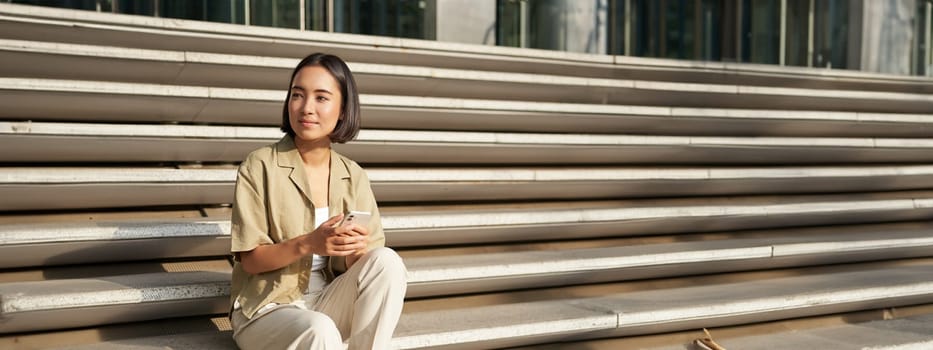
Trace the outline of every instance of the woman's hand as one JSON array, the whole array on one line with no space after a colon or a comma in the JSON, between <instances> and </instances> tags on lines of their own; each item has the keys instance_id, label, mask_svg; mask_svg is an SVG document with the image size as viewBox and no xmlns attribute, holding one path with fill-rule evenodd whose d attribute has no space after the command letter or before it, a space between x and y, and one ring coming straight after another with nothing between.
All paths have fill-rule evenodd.
<instances>
[{"instance_id":1,"label":"woman's hand","mask_svg":"<svg viewBox=\"0 0 933 350\"><path fill-rule=\"evenodd\" d=\"M363 227L354 224L350 224L339 227L333 227L342 220L344 214L340 214L329 219L312 232L301 237L303 254L306 255L310 253L316 254L320 256L348 256L357 254L362 250L364 254L368 243L368 231Z\"/></svg>"},{"instance_id":2,"label":"woman's hand","mask_svg":"<svg viewBox=\"0 0 933 350\"><path fill-rule=\"evenodd\" d=\"M346 268L348 269L364 255L368 252L368 245L369 233L366 227L354 224L350 224L337 228L337 231L343 234L362 238L366 244L362 248L357 250L353 254L346 256Z\"/></svg>"}]
</instances>

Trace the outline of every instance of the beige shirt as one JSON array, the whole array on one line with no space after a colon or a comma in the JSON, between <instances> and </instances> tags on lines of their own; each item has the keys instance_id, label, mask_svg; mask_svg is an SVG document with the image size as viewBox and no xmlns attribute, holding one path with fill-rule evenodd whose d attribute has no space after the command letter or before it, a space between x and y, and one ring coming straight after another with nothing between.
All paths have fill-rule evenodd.
<instances>
[{"instance_id":1,"label":"beige shirt","mask_svg":"<svg viewBox=\"0 0 933 350\"><path fill-rule=\"evenodd\" d=\"M270 303L290 303L301 298L309 283L312 259L311 254L283 268L254 275L247 273L242 269L238 253L252 250L261 245L278 243L314 231L314 208L302 161L291 137L286 135L279 142L253 151L239 167L231 221L231 252L235 255L231 288L231 310L235 303L239 304L244 315L250 319L259 308ZM369 180L361 167L353 161L331 150L328 206L331 217L351 210L372 212L372 217L368 226L370 235L369 246L371 250L385 245L385 238L378 210ZM328 281L346 270L345 259L341 257L330 257L324 272Z\"/></svg>"}]
</instances>

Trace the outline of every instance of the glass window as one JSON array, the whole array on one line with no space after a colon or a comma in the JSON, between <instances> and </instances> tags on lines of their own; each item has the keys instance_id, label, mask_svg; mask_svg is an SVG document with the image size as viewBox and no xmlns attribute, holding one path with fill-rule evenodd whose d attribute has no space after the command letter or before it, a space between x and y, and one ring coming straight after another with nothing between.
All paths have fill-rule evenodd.
<instances>
[{"instance_id":1,"label":"glass window","mask_svg":"<svg viewBox=\"0 0 933 350\"><path fill-rule=\"evenodd\" d=\"M662 2L653 0L632 0L632 45L632 53L634 56L655 57L661 57L660 45L662 34L660 30Z\"/></svg>"},{"instance_id":2,"label":"glass window","mask_svg":"<svg viewBox=\"0 0 933 350\"><path fill-rule=\"evenodd\" d=\"M626 12L625 11L625 0L614 0L609 3L609 46L608 53L617 55L626 54L625 49L626 34L625 29Z\"/></svg>"},{"instance_id":3,"label":"glass window","mask_svg":"<svg viewBox=\"0 0 933 350\"><path fill-rule=\"evenodd\" d=\"M722 23L724 7L721 0L632 0L632 54L636 56L710 60L717 61L721 59L723 35Z\"/></svg>"},{"instance_id":4,"label":"glass window","mask_svg":"<svg viewBox=\"0 0 933 350\"><path fill-rule=\"evenodd\" d=\"M780 1L766 0L744 0L742 4L742 29L742 62L778 64L780 37Z\"/></svg>"},{"instance_id":5,"label":"glass window","mask_svg":"<svg viewBox=\"0 0 933 350\"><path fill-rule=\"evenodd\" d=\"M926 75L933 76L933 1L926 1L926 11L924 11L926 19L925 23L926 27L925 33L927 33L926 42L926 60L927 65L926 70Z\"/></svg>"},{"instance_id":6,"label":"glass window","mask_svg":"<svg viewBox=\"0 0 933 350\"><path fill-rule=\"evenodd\" d=\"M836 68L847 68L848 42L848 32L849 0L816 0L814 15L814 52L813 65L817 67Z\"/></svg>"},{"instance_id":7,"label":"glass window","mask_svg":"<svg viewBox=\"0 0 933 350\"><path fill-rule=\"evenodd\" d=\"M933 0L923 0L917 2L915 29L914 51L915 55L913 62L915 62L912 72L915 75L932 75L931 70L933 63L931 59L931 36L933 36L933 24L930 17L933 15Z\"/></svg>"},{"instance_id":8,"label":"glass window","mask_svg":"<svg viewBox=\"0 0 933 350\"><path fill-rule=\"evenodd\" d=\"M433 21L433 14L428 13L427 8L434 8L428 3L434 0L334 0L334 30L339 32L425 39L433 39L434 33L428 29L428 23Z\"/></svg>"},{"instance_id":9,"label":"glass window","mask_svg":"<svg viewBox=\"0 0 933 350\"><path fill-rule=\"evenodd\" d=\"M605 53L608 46L606 18L609 12L608 0L499 0L497 4L497 44L504 46L524 47L590 53Z\"/></svg>"},{"instance_id":10,"label":"glass window","mask_svg":"<svg viewBox=\"0 0 933 350\"><path fill-rule=\"evenodd\" d=\"M720 14L718 24L720 34L718 42L720 57L720 61L739 62L741 57L741 53L738 46L741 44L742 33L741 18L740 16L741 12L737 1L733 0L724 0L720 2Z\"/></svg>"},{"instance_id":11,"label":"glass window","mask_svg":"<svg viewBox=\"0 0 933 350\"><path fill-rule=\"evenodd\" d=\"M299 0L251 0L249 8L250 14L250 19L249 23L253 25L296 29L300 29L300 13Z\"/></svg>"},{"instance_id":12,"label":"glass window","mask_svg":"<svg viewBox=\"0 0 933 350\"><path fill-rule=\"evenodd\" d=\"M721 0L703 0L697 16L697 21L699 30L697 34L698 40L698 58L707 61L720 61L722 57L722 52L721 43L727 39L723 37L723 5Z\"/></svg>"},{"instance_id":13,"label":"glass window","mask_svg":"<svg viewBox=\"0 0 933 350\"><path fill-rule=\"evenodd\" d=\"M215 0L159 0L159 16L163 17L227 23L231 23L244 24L244 0L217 1Z\"/></svg>"},{"instance_id":14,"label":"glass window","mask_svg":"<svg viewBox=\"0 0 933 350\"><path fill-rule=\"evenodd\" d=\"M154 0L115 0L112 4L112 11L117 13L152 16L155 16L155 5Z\"/></svg>"},{"instance_id":15,"label":"glass window","mask_svg":"<svg viewBox=\"0 0 933 350\"><path fill-rule=\"evenodd\" d=\"M810 26L809 20L810 6L810 0L787 0L785 52L785 64L793 66L809 66L810 64L808 53L809 34Z\"/></svg>"},{"instance_id":16,"label":"glass window","mask_svg":"<svg viewBox=\"0 0 933 350\"><path fill-rule=\"evenodd\" d=\"M522 25L523 0L498 0L497 4L496 25L497 29L496 38L496 45L500 46L519 47L523 46L521 41Z\"/></svg>"},{"instance_id":17,"label":"glass window","mask_svg":"<svg viewBox=\"0 0 933 350\"><path fill-rule=\"evenodd\" d=\"M8 3L31 5L53 7L88 10L97 10L96 0L7 0Z\"/></svg>"},{"instance_id":18,"label":"glass window","mask_svg":"<svg viewBox=\"0 0 933 350\"><path fill-rule=\"evenodd\" d=\"M563 0L539 0L528 2L528 30L527 37L529 47L535 48L555 50L565 50L567 46L567 42L568 38L566 34L568 23L567 12Z\"/></svg>"},{"instance_id":19,"label":"glass window","mask_svg":"<svg viewBox=\"0 0 933 350\"><path fill-rule=\"evenodd\" d=\"M305 30L328 31L326 0L307 0L305 6L306 15L306 19Z\"/></svg>"},{"instance_id":20,"label":"glass window","mask_svg":"<svg viewBox=\"0 0 933 350\"><path fill-rule=\"evenodd\" d=\"M662 57L682 59L690 59L694 57L696 40L695 39L696 11L694 1L680 0L667 0L665 6L662 33L664 32Z\"/></svg>"}]
</instances>

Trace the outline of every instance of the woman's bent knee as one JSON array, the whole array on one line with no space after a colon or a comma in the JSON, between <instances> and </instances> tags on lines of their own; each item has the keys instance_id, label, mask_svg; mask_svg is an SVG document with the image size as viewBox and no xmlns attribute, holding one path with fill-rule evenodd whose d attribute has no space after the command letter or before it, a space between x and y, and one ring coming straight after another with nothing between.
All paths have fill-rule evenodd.
<instances>
[{"instance_id":1,"label":"woman's bent knee","mask_svg":"<svg viewBox=\"0 0 933 350\"><path fill-rule=\"evenodd\" d=\"M308 312L299 319L295 327L305 327L295 341L296 348L303 349L332 349L338 347L342 347L342 337L337 327L331 318L322 313L316 312Z\"/></svg>"},{"instance_id":2,"label":"woman's bent knee","mask_svg":"<svg viewBox=\"0 0 933 350\"><path fill-rule=\"evenodd\" d=\"M277 348L284 349L317 349L334 348L342 344L342 337L333 320L325 314L289 306L284 306L279 309L271 311L265 315L259 315L239 333L235 335L234 339L240 348L245 350Z\"/></svg>"},{"instance_id":3,"label":"woman's bent knee","mask_svg":"<svg viewBox=\"0 0 933 350\"><path fill-rule=\"evenodd\" d=\"M322 333L326 332L340 334L333 320L325 314L318 312L309 311L302 314L291 326L300 331L311 330L316 333Z\"/></svg>"},{"instance_id":4,"label":"woman's bent knee","mask_svg":"<svg viewBox=\"0 0 933 350\"><path fill-rule=\"evenodd\" d=\"M381 271L381 274L390 279L404 281L406 280L407 270L402 259L393 249L385 247L380 247L367 253L367 259L368 263L373 264Z\"/></svg>"}]
</instances>

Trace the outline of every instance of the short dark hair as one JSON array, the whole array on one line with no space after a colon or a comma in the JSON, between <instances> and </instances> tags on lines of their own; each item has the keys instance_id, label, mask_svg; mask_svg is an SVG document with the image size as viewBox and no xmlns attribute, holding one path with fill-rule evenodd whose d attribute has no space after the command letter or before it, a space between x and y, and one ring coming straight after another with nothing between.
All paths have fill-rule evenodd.
<instances>
[{"instance_id":1,"label":"short dark hair","mask_svg":"<svg viewBox=\"0 0 933 350\"><path fill-rule=\"evenodd\" d=\"M337 56L323 53L314 53L304 58L296 67L291 75L283 109L281 130L294 138L295 134L289 122L289 101L291 94L291 85L296 75L302 68L310 66L319 66L324 68L333 76L340 86L342 97L340 116L335 128L330 137L331 141L337 143L345 143L353 139L357 136L361 123L361 118L359 98L355 80L347 64Z\"/></svg>"}]
</instances>

